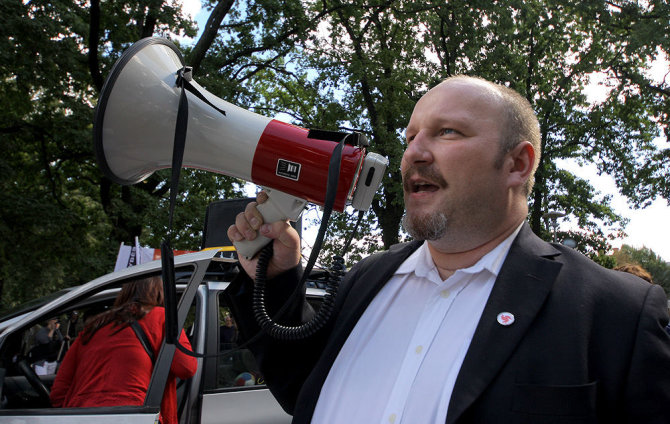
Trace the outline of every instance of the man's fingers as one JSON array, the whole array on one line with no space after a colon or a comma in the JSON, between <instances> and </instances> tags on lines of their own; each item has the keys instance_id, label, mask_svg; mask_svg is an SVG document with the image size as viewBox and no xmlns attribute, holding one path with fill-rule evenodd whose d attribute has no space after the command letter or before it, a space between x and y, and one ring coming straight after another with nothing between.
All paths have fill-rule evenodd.
<instances>
[{"instance_id":1,"label":"man's fingers","mask_svg":"<svg viewBox=\"0 0 670 424\"><path fill-rule=\"evenodd\" d=\"M258 203L254 202L250 202L246 207L244 213L245 218L248 224L254 231L258 230L263 223L263 217L257 208Z\"/></svg>"},{"instance_id":2,"label":"man's fingers","mask_svg":"<svg viewBox=\"0 0 670 424\"><path fill-rule=\"evenodd\" d=\"M260 234L271 239L275 239L275 249L273 258L270 265L271 273L275 275L279 272L292 268L300 261L300 238L296 230L291 227L288 221L281 221L270 223L264 223L263 218L256 206L268 200L266 192L260 192L257 198L258 202L250 202L247 206L244 211L238 214L235 219L235 224L230 226L227 231L229 239L235 242L239 242L247 240L254 240ZM253 272L252 265L254 263L247 261L241 261L247 272Z\"/></svg>"},{"instance_id":3,"label":"man's fingers","mask_svg":"<svg viewBox=\"0 0 670 424\"><path fill-rule=\"evenodd\" d=\"M254 240L257 235L256 228L255 230L249 221L249 218L255 216L250 211L248 216L246 209L245 212L239 213L236 217L235 221L234 228L229 228L229 237L231 237L231 240L240 241L245 240Z\"/></svg>"},{"instance_id":4,"label":"man's fingers","mask_svg":"<svg viewBox=\"0 0 670 424\"><path fill-rule=\"evenodd\" d=\"M237 242L244 240L244 236L238 231L236 225L234 224L228 227L227 234L228 238L232 241Z\"/></svg>"},{"instance_id":5,"label":"man's fingers","mask_svg":"<svg viewBox=\"0 0 670 424\"><path fill-rule=\"evenodd\" d=\"M269 238L276 239L285 246L289 248L295 248L299 246L299 237L297 233L290 225L287 221L279 221L269 224L263 224L260 229L261 234Z\"/></svg>"},{"instance_id":6,"label":"man's fingers","mask_svg":"<svg viewBox=\"0 0 670 424\"><path fill-rule=\"evenodd\" d=\"M264 203L269 198L268 194L264 191L261 191L257 194L256 199L257 203L260 204Z\"/></svg>"}]
</instances>

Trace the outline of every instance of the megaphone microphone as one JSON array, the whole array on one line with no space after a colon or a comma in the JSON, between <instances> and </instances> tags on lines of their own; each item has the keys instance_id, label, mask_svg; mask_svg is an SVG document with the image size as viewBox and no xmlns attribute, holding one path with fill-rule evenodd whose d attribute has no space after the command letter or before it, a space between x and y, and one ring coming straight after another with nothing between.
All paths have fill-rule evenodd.
<instances>
[{"instance_id":1,"label":"megaphone microphone","mask_svg":"<svg viewBox=\"0 0 670 424\"><path fill-rule=\"evenodd\" d=\"M181 53L173 43L163 38L152 37L143 39L129 47L114 65L103 87L96 111L94 126L94 147L101 169L110 180L126 185L139 183L157 170L171 167L175 129L181 92L178 79L187 78L188 121L182 167L196 168L235 177L264 187L269 199L258 207L264 221L269 223L281 220L297 220L308 202L323 206L325 202L329 160L340 140L345 137L333 209L342 212L348 204L358 211L368 210L389 162L386 158L375 153L366 153L367 142L362 134L309 130L250 112L214 96L199 85L186 70ZM259 235L255 240L234 243L237 253L251 259L270 240Z\"/></svg>"}]
</instances>

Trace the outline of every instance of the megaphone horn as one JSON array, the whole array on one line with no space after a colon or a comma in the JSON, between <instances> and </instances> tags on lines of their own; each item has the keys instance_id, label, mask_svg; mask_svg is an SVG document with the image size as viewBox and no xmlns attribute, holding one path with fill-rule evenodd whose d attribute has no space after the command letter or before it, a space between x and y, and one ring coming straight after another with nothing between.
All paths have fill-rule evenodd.
<instances>
[{"instance_id":1,"label":"megaphone horn","mask_svg":"<svg viewBox=\"0 0 670 424\"><path fill-rule=\"evenodd\" d=\"M152 37L143 39L134 44L116 61L103 87L96 111L94 126L94 146L99 164L105 175L113 181L125 185L138 183L157 170L171 167L173 142L180 95L177 78L189 78L187 134L182 166L210 171L246 180L265 187L270 197L266 210L259 209L267 223L282 219L297 220L307 202L324 205L329 160L337 144L333 139L347 134L309 130L253 113L223 100L208 92L187 74L181 53L173 43L163 38ZM353 143L343 146L341 167L333 209L343 211L349 202L356 210L368 210L388 164L386 157L373 153L366 153L364 143ZM267 238L246 250L235 244L239 254L250 257L266 243ZM348 139L357 139L353 134Z\"/></svg>"}]
</instances>

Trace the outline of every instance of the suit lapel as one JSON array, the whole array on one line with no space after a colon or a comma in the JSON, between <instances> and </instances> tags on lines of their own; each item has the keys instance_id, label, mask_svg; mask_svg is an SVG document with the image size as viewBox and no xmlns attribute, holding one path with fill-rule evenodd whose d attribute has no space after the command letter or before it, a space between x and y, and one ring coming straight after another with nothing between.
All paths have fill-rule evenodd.
<instances>
[{"instance_id":1,"label":"suit lapel","mask_svg":"<svg viewBox=\"0 0 670 424\"><path fill-rule=\"evenodd\" d=\"M486 305L457 378L448 410L446 424L455 424L465 410L473 404L495 377L508 359L541 309L552 287L554 281L561 267L560 263L547 258L559 254L555 249L535 236L528 225L524 224L516 240L512 245ZM502 312L508 312L514 315L514 324L505 326L498 323L497 316Z\"/></svg>"}]
</instances>

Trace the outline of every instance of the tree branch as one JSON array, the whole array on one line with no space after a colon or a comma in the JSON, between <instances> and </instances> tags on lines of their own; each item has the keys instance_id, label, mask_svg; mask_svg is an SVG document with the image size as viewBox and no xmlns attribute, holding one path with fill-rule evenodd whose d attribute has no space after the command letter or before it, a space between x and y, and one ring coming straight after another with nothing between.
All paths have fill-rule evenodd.
<instances>
[{"instance_id":1,"label":"tree branch","mask_svg":"<svg viewBox=\"0 0 670 424\"><path fill-rule=\"evenodd\" d=\"M144 38L152 36L158 19L159 12L163 3L162 1L151 1L148 8L147 13L142 26L140 36Z\"/></svg>"},{"instance_id":2,"label":"tree branch","mask_svg":"<svg viewBox=\"0 0 670 424\"><path fill-rule=\"evenodd\" d=\"M208 50L211 46L216 37L222 21L227 15L234 4L235 0L220 0L213 10L208 19L202 34L195 46L187 58L188 63L192 66L193 72L197 74L201 64Z\"/></svg>"},{"instance_id":3,"label":"tree branch","mask_svg":"<svg viewBox=\"0 0 670 424\"><path fill-rule=\"evenodd\" d=\"M306 29L299 27L294 27L275 37L273 37L269 43L240 50L233 55L232 57L220 64L220 67L224 67L229 66L235 63L242 57L249 56L255 53L266 51L271 49L285 41L300 31L304 31ZM312 19L310 21L308 28L319 22L322 17L326 15L339 10L347 6L348 5L340 5L327 9L325 8Z\"/></svg>"},{"instance_id":4,"label":"tree branch","mask_svg":"<svg viewBox=\"0 0 670 424\"><path fill-rule=\"evenodd\" d=\"M101 72L100 71L98 57L100 20L100 0L91 0L89 28L88 59L89 69L94 87L100 92L104 83Z\"/></svg>"}]
</instances>

